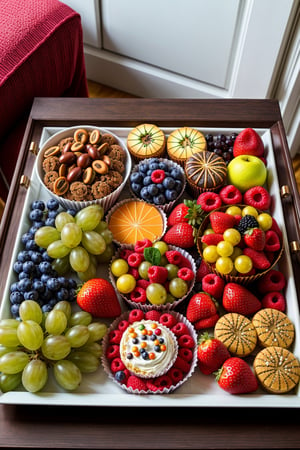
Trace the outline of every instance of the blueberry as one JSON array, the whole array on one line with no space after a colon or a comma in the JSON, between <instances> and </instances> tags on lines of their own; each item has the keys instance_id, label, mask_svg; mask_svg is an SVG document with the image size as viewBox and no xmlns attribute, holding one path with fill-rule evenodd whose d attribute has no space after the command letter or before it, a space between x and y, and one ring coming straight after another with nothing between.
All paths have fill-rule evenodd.
<instances>
[{"instance_id":1,"label":"blueberry","mask_svg":"<svg viewBox=\"0 0 300 450\"><path fill-rule=\"evenodd\" d=\"M50 226L55 227L55 218L52 218L48 217L45 221L45 225L48 226Z\"/></svg>"},{"instance_id":2,"label":"blueberry","mask_svg":"<svg viewBox=\"0 0 300 450\"><path fill-rule=\"evenodd\" d=\"M39 297L39 295L37 291L33 290L25 292L24 293L24 300L32 300L37 301Z\"/></svg>"},{"instance_id":3,"label":"blueberry","mask_svg":"<svg viewBox=\"0 0 300 450\"><path fill-rule=\"evenodd\" d=\"M66 278L68 284L68 288L71 289L75 289L76 291L77 287L77 283L75 279L71 278Z\"/></svg>"},{"instance_id":4,"label":"blueberry","mask_svg":"<svg viewBox=\"0 0 300 450\"><path fill-rule=\"evenodd\" d=\"M146 350L145 352L141 353L141 355L144 360L148 360L149 358L149 354Z\"/></svg>"},{"instance_id":5,"label":"blueberry","mask_svg":"<svg viewBox=\"0 0 300 450\"><path fill-rule=\"evenodd\" d=\"M32 285L32 288L38 292L41 293L45 291L45 287L43 282L40 280L35 280Z\"/></svg>"},{"instance_id":6,"label":"blueberry","mask_svg":"<svg viewBox=\"0 0 300 450\"><path fill-rule=\"evenodd\" d=\"M149 164L149 169L152 171L159 169L159 162L154 161Z\"/></svg>"},{"instance_id":7,"label":"blueberry","mask_svg":"<svg viewBox=\"0 0 300 450\"><path fill-rule=\"evenodd\" d=\"M46 287L45 285L44 290L41 294L41 299L42 299L46 302L47 302L51 299L52 295L52 291Z\"/></svg>"},{"instance_id":8,"label":"blueberry","mask_svg":"<svg viewBox=\"0 0 300 450\"><path fill-rule=\"evenodd\" d=\"M146 201L148 201L152 200L152 197L148 190L148 188L149 187L145 186L141 189L140 194L141 198Z\"/></svg>"},{"instance_id":9,"label":"blueberry","mask_svg":"<svg viewBox=\"0 0 300 450\"><path fill-rule=\"evenodd\" d=\"M124 372L125 371L119 370L121 371L117 371L114 376L116 381L120 382L121 383L125 380L126 376Z\"/></svg>"},{"instance_id":10,"label":"blueberry","mask_svg":"<svg viewBox=\"0 0 300 450\"><path fill-rule=\"evenodd\" d=\"M175 167L171 169L170 174L173 178L179 180L183 181L184 177L182 171L178 168Z\"/></svg>"},{"instance_id":11,"label":"blueberry","mask_svg":"<svg viewBox=\"0 0 300 450\"><path fill-rule=\"evenodd\" d=\"M183 187L183 182L180 180L175 180L175 190L179 193L180 193Z\"/></svg>"},{"instance_id":12,"label":"blueberry","mask_svg":"<svg viewBox=\"0 0 300 450\"><path fill-rule=\"evenodd\" d=\"M34 222L38 222L42 220L43 218L43 211L42 211L39 209L34 209L30 211L29 215L29 219Z\"/></svg>"},{"instance_id":13,"label":"blueberry","mask_svg":"<svg viewBox=\"0 0 300 450\"><path fill-rule=\"evenodd\" d=\"M154 204L158 205L162 205L166 203L166 199L164 195L162 193L158 195L154 197L153 196L153 200Z\"/></svg>"},{"instance_id":14,"label":"blueberry","mask_svg":"<svg viewBox=\"0 0 300 450\"><path fill-rule=\"evenodd\" d=\"M59 203L56 199L52 198L48 200L46 205L48 210L57 210L59 207Z\"/></svg>"},{"instance_id":15,"label":"blueberry","mask_svg":"<svg viewBox=\"0 0 300 450\"><path fill-rule=\"evenodd\" d=\"M35 269L35 265L33 261L25 261L23 264L23 270L24 272L29 274L33 273L34 269Z\"/></svg>"},{"instance_id":16,"label":"blueberry","mask_svg":"<svg viewBox=\"0 0 300 450\"><path fill-rule=\"evenodd\" d=\"M146 186L150 185L152 182L151 176L145 176L143 180L143 185Z\"/></svg>"},{"instance_id":17,"label":"blueberry","mask_svg":"<svg viewBox=\"0 0 300 450\"><path fill-rule=\"evenodd\" d=\"M18 291L18 282L15 282L11 284L10 287L10 292L14 292Z\"/></svg>"},{"instance_id":18,"label":"blueberry","mask_svg":"<svg viewBox=\"0 0 300 450\"><path fill-rule=\"evenodd\" d=\"M37 251L39 250L39 247L34 240L35 239L32 239L27 241L25 246L26 250L30 250Z\"/></svg>"},{"instance_id":19,"label":"blueberry","mask_svg":"<svg viewBox=\"0 0 300 450\"><path fill-rule=\"evenodd\" d=\"M148 171L149 167L148 163L141 163L139 166L139 171L143 173L144 174Z\"/></svg>"},{"instance_id":20,"label":"blueberry","mask_svg":"<svg viewBox=\"0 0 300 450\"><path fill-rule=\"evenodd\" d=\"M160 193L164 193L165 189L162 183L157 183L156 185Z\"/></svg>"},{"instance_id":21,"label":"blueberry","mask_svg":"<svg viewBox=\"0 0 300 450\"><path fill-rule=\"evenodd\" d=\"M38 264L43 261L43 259L42 254L38 251L33 251L31 255L31 261L32 261L36 264Z\"/></svg>"},{"instance_id":22,"label":"blueberry","mask_svg":"<svg viewBox=\"0 0 300 450\"><path fill-rule=\"evenodd\" d=\"M46 261L42 261L39 265L40 266L38 266L42 274L49 274L52 270L52 266L50 262Z\"/></svg>"},{"instance_id":23,"label":"blueberry","mask_svg":"<svg viewBox=\"0 0 300 450\"><path fill-rule=\"evenodd\" d=\"M25 278L30 278L31 276L31 274L23 271L23 269L18 275L18 279L21 280Z\"/></svg>"},{"instance_id":24,"label":"blueberry","mask_svg":"<svg viewBox=\"0 0 300 450\"><path fill-rule=\"evenodd\" d=\"M168 177L164 178L164 179L162 183L165 189L169 189L170 190L174 188L176 183L174 179L171 177Z\"/></svg>"},{"instance_id":25,"label":"blueberry","mask_svg":"<svg viewBox=\"0 0 300 450\"><path fill-rule=\"evenodd\" d=\"M31 208L32 210L37 209L42 210L40 211L44 211L45 209L45 203L41 200L37 200L35 201L31 204Z\"/></svg>"},{"instance_id":26,"label":"blueberry","mask_svg":"<svg viewBox=\"0 0 300 450\"><path fill-rule=\"evenodd\" d=\"M148 191L151 196L156 196L159 192L159 190L156 184L153 183L148 186Z\"/></svg>"},{"instance_id":27,"label":"blueberry","mask_svg":"<svg viewBox=\"0 0 300 450\"><path fill-rule=\"evenodd\" d=\"M22 278L18 283L18 287L20 292L25 292L31 290L32 286L32 281L28 278Z\"/></svg>"},{"instance_id":28,"label":"blueberry","mask_svg":"<svg viewBox=\"0 0 300 450\"><path fill-rule=\"evenodd\" d=\"M165 192L165 196L167 201L169 202L171 201L175 201L178 196L178 194L176 190L171 190L167 189Z\"/></svg>"},{"instance_id":29,"label":"blueberry","mask_svg":"<svg viewBox=\"0 0 300 450\"><path fill-rule=\"evenodd\" d=\"M19 274L21 271L22 273L23 267L23 263L20 261L16 261L13 266L14 271Z\"/></svg>"},{"instance_id":30,"label":"blueberry","mask_svg":"<svg viewBox=\"0 0 300 450\"><path fill-rule=\"evenodd\" d=\"M69 296L69 291L65 288L64 287L60 288L57 292L57 298L59 301L68 300Z\"/></svg>"},{"instance_id":31,"label":"blueberry","mask_svg":"<svg viewBox=\"0 0 300 450\"><path fill-rule=\"evenodd\" d=\"M56 210L49 210L48 213L48 218L53 218L55 219L58 214L58 211Z\"/></svg>"},{"instance_id":32,"label":"blueberry","mask_svg":"<svg viewBox=\"0 0 300 450\"><path fill-rule=\"evenodd\" d=\"M166 162L160 161L159 164L159 169L166 171L164 172L168 171L168 164Z\"/></svg>"},{"instance_id":33,"label":"blueberry","mask_svg":"<svg viewBox=\"0 0 300 450\"><path fill-rule=\"evenodd\" d=\"M38 229L44 226L45 225L45 221L43 220L41 221L35 221L34 220L33 225Z\"/></svg>"},{"instance_id":34,"label":"blueberry","mask_svg":"<svg viewBox=\"0 0 300 450\"><path fill-rule=\"evenodd\" d=\"M75 300L77 297L77 290L73 288L69 289L69 300L67 301L71 302L75 301Z\"/></svg>"},{"instance_id":35,"label":"blueberry","mask_svg":"<svg viewBox=\"0 0 300 450\"><path fill-rule=\"evenodd\" d=\"M140 191L142 187L141 184L136 183L132 182L134 183L131 183L131 188L134 193L138 195L140 194Z\"/></svg>"},{"instance_id":36,"label":"blueberry","mask_svg":"<svg viewBox=\"0 0 300 450\"><path fill-rule=\"evenodd\" d=\"M54 291L58 291L60 289L61 285L61 284L58 279L59 278L52 277L47 280L47 286L50 290Z\"/></svg>"},{"instance_id":37,"label":"blueberry","mask_svg":"<svg viewBox=\"0 0 300 450\"><path fill-rule=\"evenodd\" d=\"M23 262L28 261L32 258L31 257L28 251L24 250L23 250L19 252L17 256L17 261Z\"/></svg>"},{"instance_id":38,"label":"blueberry","mask_svg":"<svg viewBox=\"0 0 300 450\"><path fill-rule=\"evenodd\" d=\"M133 183L137 183L140 184L144 181L143 180L144 175L142 173L138 172L133 172L130 177L130 181Z\"/></svg>"},{"instance_id":39,"label":"blueberry","mask_svg":"<svg viewBox=\"0 0 300 450\"><path fill-rule=\"evenodd\" d=\"M41 308L44 313L49 312L52 310L52 306L49 304L47 303L43 305L42 308Z\"/></svg>"},{"instance_id":40,"label":"blueberry","mask_svg":"<svg viewBox=\"0 0 300 450\"><path fill-rule=\"evenodd\" d=\"M21 241L25 246L28 241L33 239L34 235L34 234L30 232L27 232L23 234L21 238Z\"/></svg>"},{"instance_id":41,"label":"blueberry","mask_svg":"<svg viewBox=\"0 0 300 450\"><path fill-rule=\"evenodd\" d=\"M75 217L75 216L77 212L75 209L70 208L67 210L67 214L68 212L71 216Z\"/></svg>"},{"instance_id":42,"label":"blueberry","mask_svg":"<svg viewBox=\"0 0 300 450\"><path fill-rule=\"evenodd\" d=\"M52 262L53 259L49 256L46 250L43 250L41 254L42 254L43 261L50 262Z\"/></svg>"},{"instance_id":43,"label":"blueberry","mask_svg":"<svg viewBox=\"0 0 300 450\"><path fill-rule=\"evenodd\" d=\"M19 306L21 305L17 304L12 304L11 309L11 313L14 318L19 318Z\"/></svg>"},{"instance_id":44,"label":"blueberry","mask_svg":"<svg viewBox=\"0 0 300 450\"><path fill-rule=\"evenodd\" d=\"M20 304L22 303L24 299L24 295L20 292L19 291L15 291L10 294L10 300L11 304Z\"/></svg>"}]
</instances>

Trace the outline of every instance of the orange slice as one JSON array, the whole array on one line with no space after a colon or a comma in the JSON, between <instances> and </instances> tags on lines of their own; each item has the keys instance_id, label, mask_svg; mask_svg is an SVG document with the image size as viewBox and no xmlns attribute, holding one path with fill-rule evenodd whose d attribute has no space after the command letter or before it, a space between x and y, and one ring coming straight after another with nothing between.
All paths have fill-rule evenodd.
<instances>
[{"instance_id":1,"label":"orange slice","mask_svg":"<svg viewBox=\"0 0 300 450\"><path fill-rule=\"evenodd\" d=\"M134 200L130 200L122 202L114 208L108 218L108 227L113 234L114 240L121 244L134 244L138 241L146 238L151 240L152 242L161 238L165 230L165 221L163 213L155 206L142 201Z\"/></svg>"}]
</instances>

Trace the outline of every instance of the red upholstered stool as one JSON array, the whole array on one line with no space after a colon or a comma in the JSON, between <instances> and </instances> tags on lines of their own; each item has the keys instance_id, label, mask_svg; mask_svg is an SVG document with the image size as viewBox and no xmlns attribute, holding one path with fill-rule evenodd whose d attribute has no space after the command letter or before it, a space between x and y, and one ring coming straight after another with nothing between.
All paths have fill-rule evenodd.
<instances>
[{"instance_id":1,"label":"red upholstered stool","mask_svg":"<svg viewBox=\"0 0 300 450\"><path fill-rule=\"evenodd\" d=\"M34 97L87 97L88 93L84 59L81 20L80 15L66 5L57 0L27 0L23 2L16 0L2 0L0 16L0 196L5 200L7 196L9 184L13 175L27 119Z\"/></svg>"}]
</instances>

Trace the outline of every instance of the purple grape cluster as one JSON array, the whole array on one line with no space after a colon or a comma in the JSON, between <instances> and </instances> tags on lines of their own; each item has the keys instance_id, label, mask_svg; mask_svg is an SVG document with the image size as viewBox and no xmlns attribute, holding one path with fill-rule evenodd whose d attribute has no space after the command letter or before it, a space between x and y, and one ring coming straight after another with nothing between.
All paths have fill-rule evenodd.
<instances>
[{"instance_id":1,"label":"purple grape cluster","mask_svg":"<svg viewBox=\"0 0 300 450\"><path fill-rule=\"evenodd\" d=\"M233 159L233 147L235 140L237 136L237 133L231 133L230 135L220 134L214 136L211 134L207 134L205 137L207 144L207 150L216 154L224 159L226 163L227 163Z\"/></svg>"},{"instance_id":2,"label":"purple grape cluster","mask_svg":"<svg viewBox=\"0 0 300 450\"><path fill-rule=\"evenodd\" d=\"M54 226L55 218L59 211L59 203L54 199L50 199L46 204L40 200L34 201L31 205L29 213L30 227L21 237L23 248L18 252L16 260L13 265L13 270L19 279L10 285L10 293L11 313L13 317L18 318L20 304L25 300L35 300L41 307L43 312L49 312L54 306L58 302L62 300L74 301L76 297L77 282L73 279L59 275L52 265L53 259L48 255L46 250L38 246L35 242L34 237L36 230L45 225ZM69 213L74 214L77 212L68 211Z\"/></svg>"}]
</instances>

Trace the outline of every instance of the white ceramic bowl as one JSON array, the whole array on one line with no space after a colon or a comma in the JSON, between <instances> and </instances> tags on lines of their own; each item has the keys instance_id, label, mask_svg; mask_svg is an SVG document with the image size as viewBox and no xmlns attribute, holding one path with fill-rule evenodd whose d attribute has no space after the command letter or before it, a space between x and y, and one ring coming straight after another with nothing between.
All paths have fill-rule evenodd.
<instances>
[{"instance_id":1,"label":"white ceramic bowl","mask_svg":"<svg viewBox=\"0 0 300 450\"><path fill-rule=\"evenodd\" d=\"M106 212L114 205L125 186L131 171L132 164L131 157L126 147L120 138L112 132L106 129L88 125L79 125L77 126L70 127L56 133L47 140L40 149L37 158L35 165L36 174L38 179L50 196L57 199L64 209L70 209L79 210L92 204L99 204L103 207L105 212ZM44 173L43 166L44 154L47 149L58 144L62 140L69 137L72 137L77 129L84 129L89 132L98 128L102 134L108 133L116 139L118 145L120 145L126 154L125 169L122 183L112 192L108 195L102 198L93 200L79 201L71 200L55 194L44 184Z\"/></svg>"}]
</instances>

